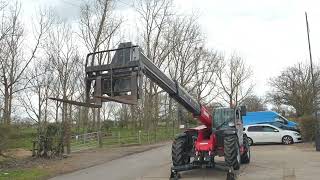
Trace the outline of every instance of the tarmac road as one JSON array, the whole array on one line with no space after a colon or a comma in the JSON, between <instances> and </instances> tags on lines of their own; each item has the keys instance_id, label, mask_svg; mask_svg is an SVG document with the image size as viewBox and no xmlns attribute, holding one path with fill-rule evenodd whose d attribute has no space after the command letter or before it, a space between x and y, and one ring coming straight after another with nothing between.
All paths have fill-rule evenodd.
<instances>
[{"instance_id":1,"label":"tarmac road","mask_svg":"<svg viewBox=\"0 0 320 180\"><path fill-rule=\"evenodd\" d=\"M282 180L309 179L307 180L320 179L320 159L319 152L315 152L312 148L307 148L300 144L287 146L281 145L266 145L252 146L252 157L250 165L242 165L240 171L237 171L238 179L242 180L277 179ZM52 180L166 180L169 178L171 162L170 155L171 148L169 144L161 147L140 153L127 156L99 165L53 178ZM181 173L182 177L181 179L198 180L210 179L211 180L226 180L226 170L221 166L217 166L213 169L199 169ZM223 163L223 158L218 158L217 162Z\"/></svg>"}]
</instances>

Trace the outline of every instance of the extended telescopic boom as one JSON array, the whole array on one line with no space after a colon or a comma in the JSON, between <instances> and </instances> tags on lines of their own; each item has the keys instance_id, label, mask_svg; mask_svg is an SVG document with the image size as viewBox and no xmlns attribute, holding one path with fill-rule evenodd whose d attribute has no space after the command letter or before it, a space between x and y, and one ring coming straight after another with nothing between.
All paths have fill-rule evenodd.
<instances>
[{"instance_id":1,"label":"extended telescopic boom","mask_svg":"<svg viewBox=\"0 0 320 180\"><path fill-rule=\"evenodd\" d=\"M137 91L142 87L142 73L152 81L158 85L180 104L184 107L196 117L205 125L210 128L211 124L211 116L205 107L200 104L179 84L175 81L171 79L166 75L154 64L148 59L139 46L134 46L130 43L121 43L117 49L96 52L88 54L86 61L86 72L87 96L88 102L95 102L95 104L101 104L101 101L114 101L131 104L140 97L141 91ZM94 88L93 96L90 100L90 89Z\"/></svg>"}]
</instances>

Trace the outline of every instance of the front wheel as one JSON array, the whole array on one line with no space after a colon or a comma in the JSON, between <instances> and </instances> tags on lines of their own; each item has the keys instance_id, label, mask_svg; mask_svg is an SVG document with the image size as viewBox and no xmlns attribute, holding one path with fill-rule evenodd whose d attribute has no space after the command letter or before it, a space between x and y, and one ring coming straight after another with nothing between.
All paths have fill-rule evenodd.
<instances>
[{"instance_id":1,"label":"front wheel","mask_svg":"<svg viewBox=\"0 0 320 180\"><path fill-rule=\"evenodd\" d=\"M247 164L251 162L250 161L251 156L250 151L249 139L246 135L243 140L244 149L245 151L241 156L241 163Z\"/></svg>"},{"instance_id":2,"label":"front wheel","mask_svg":"<svg viewBox=\"0 0 320 180\"><path fill-rule=\"evenodd\" d=\"M247 138L249 146L252 146L253 144L253 142L252 138L248 137Z\"/></svg>"},{"instance_id":3,"label":"front wheel","mask_svg":"<svg viewBox=\"0 0 320 180\"><path fill-rule=\"evenodd\" d=\"M240 169L240 160L241 162L240 150L237 136L235 135L231 135L224 137L224 149L225 161L228 167L233 167L234 170L236 170Z\"/></svg>"},{"instance_id":4,"label":"front wheel","mask_svg":"<svg viewBox=\"0 0 320 180\"><path fill-rule=\"evenodd\" d=\"M282 138L282 143L286 145L293 144L294 142L292 137L287 135Z\"/></svg>"},{"instance_id":5,"label":"front wheel","mask_svg":"<svg viewBox=\"0 0 320 180\"><path fill-rule=\"evenodd\" d=\"M172 158L173 166L178 166L188 164L190 161L190 157L188 149L188 140L186 135L182 135L182 136L177 137L174 141L172 145Z\"/></svg>"}]
</instances>

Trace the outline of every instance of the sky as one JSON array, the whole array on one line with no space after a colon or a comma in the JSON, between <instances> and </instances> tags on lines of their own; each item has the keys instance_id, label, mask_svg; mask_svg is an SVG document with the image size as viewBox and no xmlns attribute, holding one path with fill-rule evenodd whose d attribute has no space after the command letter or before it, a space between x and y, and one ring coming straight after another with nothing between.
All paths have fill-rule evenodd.
<instances>
[{"instance_id":1,"label":"sky","mask_svg":"<svg viewBox=\"0 0 320 180\"><path fill-rule=\"evenodd\" d=\"M179 12L186 13L197 12L199 15L199 21L207 38L207 43L208 47L221 51L227 56L233 53L237 53L245 60L246 64L252 68L254 76L252 80L255 85L254 91L257 95L262 96L271 88L268 85L269 79L278 75L288 66L301 62L309 63L309 59L306 29L305 24L305 10L308 14L312 50L314 63L319 64L320 50L320 23L316 20L320 20L320 1L314 0L266 0L268 1L257 0L174 0L175 7ZM31 17L37 7L46 6L50 5L60 16L73 22L77 22L78 8L82 0L22 0L23 10L25 14L25 19ZM124 17L128 31L133 28L136 24L131 22L133 11L130 6L131 0L119 0L119 11ZM131 31L129 34L135 33Z\"/></svg>"}]
</instances>

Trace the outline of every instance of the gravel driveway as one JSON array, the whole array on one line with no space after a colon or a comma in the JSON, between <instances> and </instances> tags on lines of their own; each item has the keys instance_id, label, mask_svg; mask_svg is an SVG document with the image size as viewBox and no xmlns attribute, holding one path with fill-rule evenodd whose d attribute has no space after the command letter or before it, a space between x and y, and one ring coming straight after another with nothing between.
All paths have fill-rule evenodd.
<instances>
[{"instance_id":1,"label":"gravel driveway","mask_svg":"<svg viewBox=\"0 0 320 180\"><path fill-rule=\"evenodd\" d=\"M284 180L282 179L291 180L297 179L298 180L313 180L320 179L320 152L315 152L314 148L309 144L304 144L286 145L262 145L252 146L252 158L250 164L241 166L241 169L237 172L239 180L257 180L261 179L268 180ZM107 180L167 180L169 176L169 170L171 165L170 154L171 148L169 143L164 146L147 151L127 156L85 169L53 178L52 180L60 180L64 179L68 180ZM226 180L226 173L221 165L214 169L199 169L181 173L182 177L181 179L198 180L208 179L213 180ZM219 158L215 161L222 163L223 162L223 158Z\"/></svg>"}]
</instances>

